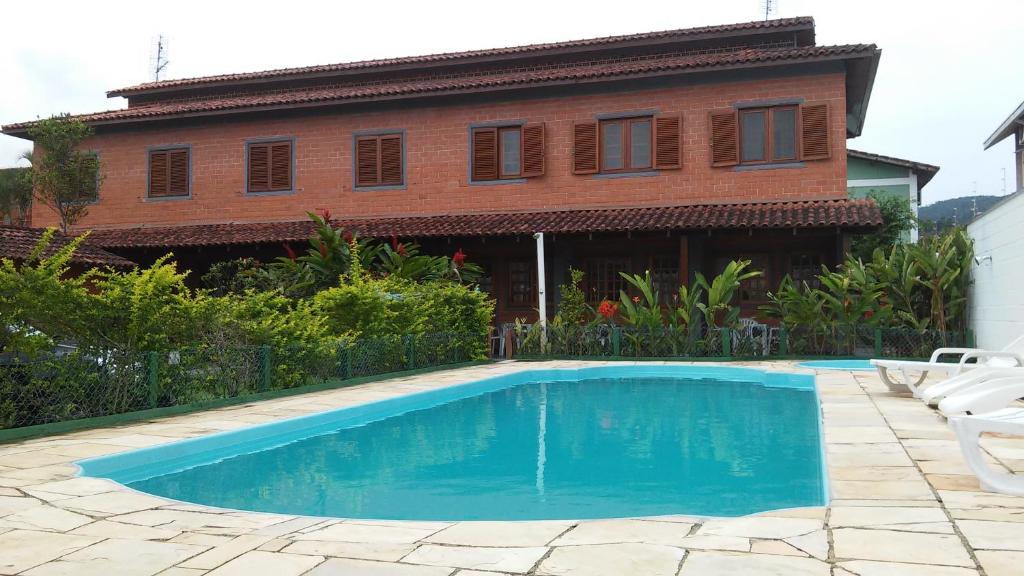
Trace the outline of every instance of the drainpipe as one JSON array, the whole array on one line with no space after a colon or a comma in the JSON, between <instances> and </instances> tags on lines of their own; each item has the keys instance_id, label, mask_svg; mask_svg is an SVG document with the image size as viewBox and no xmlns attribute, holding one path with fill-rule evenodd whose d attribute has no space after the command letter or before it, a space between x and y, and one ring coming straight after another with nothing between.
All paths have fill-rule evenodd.
<instances>
[{"instance_id":1,"label":"drainpipe","mask_svg":"<svg viewBox=\"0 0 1024 576\"><path fill-rule=\"evenodd\" d=\"M546 283L545 274L544 233L535 233L534 237L536 241L538 290L539 316L539 320L542 329L541 336L541 350L545 352L547 345L547 335L546 331L547 327L547 317L545 287Z\"/></svg>"}]
</instances>

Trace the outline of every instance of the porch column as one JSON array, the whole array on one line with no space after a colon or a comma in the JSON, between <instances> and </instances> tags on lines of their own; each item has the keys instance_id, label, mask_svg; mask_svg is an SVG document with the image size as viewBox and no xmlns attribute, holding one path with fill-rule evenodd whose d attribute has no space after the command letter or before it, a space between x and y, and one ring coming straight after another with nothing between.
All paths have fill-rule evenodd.
<instances>
[{"instance_id":1,"label":"porch column","mask_svg":"<svg viewBox=\"0 0 1024 576\"><path fill-rule=\"evenodd\" d=\"M546 335L546 326L547 316L545 287L546 283L545 272L545 260L544 237L544 233L535 233L534 237L536 241L537 263L537 276L539 315L539 322L542 328L541 337L541 350L546 349L547 340Z\"/></svg>"}]
</instances>

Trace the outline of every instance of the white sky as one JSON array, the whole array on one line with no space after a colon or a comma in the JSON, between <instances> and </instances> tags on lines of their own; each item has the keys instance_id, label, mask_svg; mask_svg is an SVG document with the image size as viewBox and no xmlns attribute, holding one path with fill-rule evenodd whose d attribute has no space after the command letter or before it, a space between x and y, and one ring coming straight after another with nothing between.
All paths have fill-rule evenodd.
<instances>
[{"instance_id":1,"label":"white sky","mask_svg":"<svg viewBox=\"0 0 1024 576\"><path fill-rule=\"evenodd\" d=\"M162 10L166 3L32 0L7 3L0 33L0 125L66 112L83 113L124 107L124 99L106 99L104 91L150 80L151 57L158 33L170 40L170 64L164 79L536 43L763 19L763 0L628 0L621 2L562 0L521 0L515 3L470 1L308 2L298 0L231 2L177 0L173 10ZM937 164L942 171L923 191L925 203L968 194L1002 194L1005 167L1007 192L1013 192L1012 138L983 153L982 142L1024 98L1024 50L1019 43L1024 13L1023 0L857 0L779 0L775 17L810 15L816 19L818 44L876 43L883 51L863 135L847 143L852 148ZM18 155L30 146L25 140L0 135L0 167L16 165Z\"/></svg>"}]
</instances>

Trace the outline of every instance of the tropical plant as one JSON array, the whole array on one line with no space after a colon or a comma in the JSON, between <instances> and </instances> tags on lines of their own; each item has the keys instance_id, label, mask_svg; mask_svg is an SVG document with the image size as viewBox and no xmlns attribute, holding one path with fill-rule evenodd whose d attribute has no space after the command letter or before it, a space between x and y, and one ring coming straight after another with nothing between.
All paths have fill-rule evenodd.
<instances>
[{"instance_id":1,"label":"tropical plant","mask_svg":"<svg viewBox=\"0 0 1024 576\"><path fill-rule=\"evenodd\" d=\"M50 208L58 215L61 232L66 234L69 228L77 223L87 214L89 202L95 198L102 180L99 158L95 153L80 150L84 141L93 134L91 128L79 119L64 114L33 123L28 129L29 136L34 140L37 152L32 156L32 179L35 197L40 203Z\"/></svg>"},{"instance_id":2,"label":"tropical plant","mask_svg":"<svg viewBox=\"0 0 1024 576\"><path fill-rule=\"evenodd\" d=\"M585 275L583 271L573 268L569 268L570 283L558 285L560 300L555 318L567 325L578 325L586 322L591 313L591 309L586 302L586 296L581 286Z\"/></svg>"},{"instance_id":3,"label":"tropical plant","mask_svg":"<svg viewBox=\"0 0 1024 576\"><path fill-rule=\"evenodd\" d=\"M732 304L733 299L742 282L748 279L763 275L762 271L746 271L752 261L748 260L730 261L723 271L709 282L701 273L696 273L696 284L706 295L706 301L696 303L696 307L702 312L710 336L714 329L720 327L733 328L738 325L740 309Z\"/></svg>"},{"instance_id":4,"label":"tropical plant","mask_svg":"<svg viewBox=\"0 0 1024 576\"><path fill-rule=\"evenodd\" d=\"M31 170L27 168L9 168L0 170L0 216L6 214L10 219L10 223L17 226L25 226L28 220L33 194L32 189ZM23 157L30 158L31 153L25 153Z\"/></svg>"},{"instance_id":5,"label":"tropical plant","mask_svg":"<svg viewBox=\"0 0 1024 576\"><path fill-rule=\"evenodd\" d=\"M851 246L850 254L855 258L867 261L872 259L874 251L878 249L886 251L899 244L903 243L912 229L920 224L914 214L907 198L871 192L867 195L877 203L882 217L883 225L878 229L855 238Z\"/></svg>"}]
</instances>

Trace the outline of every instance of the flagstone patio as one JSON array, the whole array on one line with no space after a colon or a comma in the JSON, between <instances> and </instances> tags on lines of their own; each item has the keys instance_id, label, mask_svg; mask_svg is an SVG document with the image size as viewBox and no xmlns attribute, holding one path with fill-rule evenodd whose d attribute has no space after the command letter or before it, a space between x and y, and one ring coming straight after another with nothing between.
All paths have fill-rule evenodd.
<instances>
[{"instance_id":1,"label":"flagstone patio","mask_svg":"<svg viewBox=\"0 0 1024 576\"><path fill-rule=\"evenodd\" d=\"M832 499L828 507L781 510L738 519L661 517L613 520L522 522L413 522L329 519L234 511L180 503L142 494L105 480L75 477L74 460L129 450L273 420L445 386L540 365L503 363L432 373L116 427L91 430L0 445L0 574L51 575L267 575L492 576L496 574L717 576L726 574L806 576L964 576L983 573L998 576L1024 573L1024 499L983 492L965 466L954 437L938 414L911 397L891 394L873 373L821 372L816 377L822 405ZM1024 473L1024 438L986 438L985 447L995 465ZM798 371L791 363L738 363ZM547 362L545 367L601 364L592 362Z\"/></svg>"}]
</instances>

